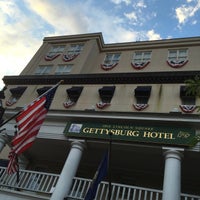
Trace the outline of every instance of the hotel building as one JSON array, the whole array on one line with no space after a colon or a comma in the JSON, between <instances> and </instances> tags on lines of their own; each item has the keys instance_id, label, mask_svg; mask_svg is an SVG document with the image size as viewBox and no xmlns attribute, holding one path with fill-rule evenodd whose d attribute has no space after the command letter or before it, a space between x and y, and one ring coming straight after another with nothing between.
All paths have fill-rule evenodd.
<instances>
[{"instance_id":1,"label":"hotel building","mask_svg":"<svg viewBox=\"0 0 200 200\"><path fill-rule=\"evenodd\" d=\"M14 119L10 121L1 127L0 146L1 153L0 168L0 199L13 199L17 200L30 199L70 200L75 199L83 200L104 154L108 150L110 150L110 158L108 174L99 185L96 196L96 200L153 200L200 200L200 147L194 136L199 135L200 125L200 119L198 111L199 99L187 93L185 81L189 79L193 79L200 74L199 66L200 62L200 37L170 39L151 41L141 41L122 43L105 44L101 33L49 37L45 37L41 46L19 76L4 76L3 80L6 86L0 93L2 114L4 110L3 120L10 118L35 99L60 81L64 80L57 89L47 116L32 147L19 157L20 170L18 182L16 174L9 175L5 172L8 161L9 144L16 131L16 123Z\"/></svg>"}]
</instances>

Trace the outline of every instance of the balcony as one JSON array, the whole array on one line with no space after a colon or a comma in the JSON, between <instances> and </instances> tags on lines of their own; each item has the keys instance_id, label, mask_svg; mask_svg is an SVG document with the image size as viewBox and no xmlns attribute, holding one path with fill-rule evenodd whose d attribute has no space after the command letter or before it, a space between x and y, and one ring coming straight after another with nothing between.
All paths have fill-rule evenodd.
<instances>
[{"instance_id":1,"label":"balcony","mask_svg":"<svg viewBox=\"0 0 200 200\"><path fill-rule=\"evenodd\" d=\"M6 167L0 167L0 191L1 191L0 198L2 197L1 195L8 196L19 196L23 199L49 199L55 187L58 180L59 176L58 174L35 172L37 171L20 170L19 179L17 183L17 174L9 175L6 172ZM162 200L162 191L154 189L140 187L121 184L116 183L112 183L111 191L112 191L111 199L114 200ZM69 200L83 200L92 180L90 179L78 178L74 178L72 188L69 195L64 199ZM109 184L106 182L102 182L99 186L97 192L96 200L108 199ZM181 193L181 200L199 200L200 196L191 195Z\"/></svg>"}]
</instances>

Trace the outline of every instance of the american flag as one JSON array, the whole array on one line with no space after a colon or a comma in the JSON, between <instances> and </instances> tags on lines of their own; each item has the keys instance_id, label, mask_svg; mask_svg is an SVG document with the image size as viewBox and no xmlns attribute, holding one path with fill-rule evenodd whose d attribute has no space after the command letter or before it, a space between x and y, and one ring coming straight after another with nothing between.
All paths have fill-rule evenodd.
<instances>
[{"instance_id":1,"label":"american flag","mask_svg":"<svg viewBox=\"0 0 200 200\"><path fill-rule=\"evenodd\" d=\"M14 138L11 143L11 151L9 155L9 159L10 159L7 170L7 173L10 174L18 171L17 156L19 155L31 147L36 137L45 118L50 106L56 90L58 86L52 88L43 95L37 99L32 103L23 109L20 113L16 118L17 127L18 129L17 134Z\"/></svg>"}]
</instances>

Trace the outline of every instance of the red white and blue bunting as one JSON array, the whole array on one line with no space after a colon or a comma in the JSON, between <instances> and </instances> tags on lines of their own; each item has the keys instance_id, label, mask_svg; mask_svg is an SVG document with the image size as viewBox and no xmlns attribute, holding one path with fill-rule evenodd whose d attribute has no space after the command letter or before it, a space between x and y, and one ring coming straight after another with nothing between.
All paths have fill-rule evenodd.
<instances>
[{"instance_id":1,"label":"red white and blue bunting","mask_svg":"<svg viewBox=\"0 0 200 200\"><path fill-rule=\"evenodd\" d=\"M178 60L167 60L168 65L174 68L179 68L184 66L188 61L189 60L180 60L182 61Z\"/></svg>"},{"instance_id":2,"label":"red white and blue bunting","mask_svg":"<svg viewBox=\"0 0 200 200\"><path fill-rule=\"evenodd\" d=\"M118 63L107 64L103 63L105 64L101 64L101 68L104 70L110 70L114 68Z\"/></svg>"},{"instance_id":3,"label":"red white and blue bunting","mask_svg":"<svg viewBox=\"0 0 200 200\"><path fill-rule=\"evenodd\" d=\"M17 101L17 99L15 98L11 98L6 101L6 106L10 106L14 105Z\"/></svg>"},{"instance_id":4,"label":"red white and blue bunting","mask_svg":"<svg viewBox=\"0 0 200 200\"><path fill-rule=\"evenodd\" d=\"M68 62L73 60L80 54L63 54L63 58L62 56L63 60L63 61Z\"/></svg>"},{"instance_id":5,"label":"red white and blue bunting","mask_svg":"<svg viewBox=\"0 0 200 200\"><path fill-rule=\"evenodd\" d=\"M45 57L46 62L47 61L51 61L58 57L60 54L61 53L57 54L49 55L47 54Z\"/></svg>"},{"instance_id":6,"label":"red white and blue bunting","mask_svg":"<svg viewBox=\"0 0 200 200\"><path fill-rule=\"evenodd\" d=\"M97 108L102 109L110 105L110 103L100 102L96 104Z\"/></svg>"},{"instance_id":7,"label":"red white and blue bunting","mask_svg":"<svg viewBox=\"0 0 200 200\"><path fill-rule=\"evenodd\" d=\"M143 62L139 63L141 62L138 63L134 62L136 63L132 62L131 63L132 67L137 70L140 70L146 67L150 62L148 60L147 62Z\"/></svg>"},{"instance_id":8,"label":"red white and blue bunting","mask_svg":"<svg viewBox=\"0 0 200 200\"><path fill-rule=\"evenodd\" d=\"M198 107L195 105L180 105L181 110L186 113L190 113L194 112L194 110Z\"/></svg>"},{"instance_id":9,"label":"red white and blue bunting","mask_svg":"<svg viewBox=\"0 0 200 200\"><path fill-rule=\"evenodd\" d=\"M148 106L148 104L133 104L133 106L137 111L141 111L147 108Z\"/></svg>"},{"instance_id":10,"label":"red white and blue bunting","mask_svg":"<svg viewBox=\"0 0 200 200\"><path fill-rule=\"evenodd\" d=\"M63 106L66 108L68 108L76 104L74 103L76 102L74 102L69 99L63 103Z\"/></svg>"}]
</instances>

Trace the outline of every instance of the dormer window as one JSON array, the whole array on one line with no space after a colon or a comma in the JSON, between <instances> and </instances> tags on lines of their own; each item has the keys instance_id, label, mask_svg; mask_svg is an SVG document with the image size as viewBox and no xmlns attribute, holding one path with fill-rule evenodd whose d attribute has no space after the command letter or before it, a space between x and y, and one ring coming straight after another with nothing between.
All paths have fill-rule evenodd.
<instances>
[{"instance_id":1,"label":"dormer window","mask_svg":"<svg viewBox=\"0 0 200 200\"><path fill-rule=\"evenodd\" d=\"M107 53L103 63L101 65L102 69L106 70L110 70L112 69L118 64L120 57L121 54L119 53L108 53L108 55Z\"/></svg>"},{"instance_id":2,"label":"dormer window","mask_svg":"<svg viewBox=\"0 0 200 200\"><path fill-rule=\"evenodd\" d=\"M192 113L196 108L195 102L196 100L195 96L187 93L186 86L181 86L180 89L180 93L181 103L180 107L183 112L188 113Z\"/></svg>"},{"instance_id":3,"label":"dormer window","mask_svg":"<svg viewBox=\"0 0 200 200\"><path fill-rule=\"evenodd\" d=\"M84 45L85 44L71 44L70 47L64 55L63 53L63 59L66 63L67 62L74 60L80 53L83 49Z\"/></svg>"},{"instance_id":4,"label":"dormer window","mask_svg":"<svg viewBox=\"0 0 200 200\"><path fill-rule=\"evenodd\" d=\"M174 68L178 68L184 66L188 61L188 50L186 49L171 49L173 50L169 50L168 53L168 57L167 61L168 65Z\"/></svg>"},{"instance_id":5,"label":"dormer window","mask_svg":"<svg viewBox=\"0 0 200 200\"><path fill-rule=\"evenodd\" d=\"M95 105L99 108L102 109L110 105L110 103L114 94L115 88L115 86L105 86L99 89L99 94L101 101Z\"/></svg>"},{"instance_id":6,"label":"dormer window","mask_svg":"<svg viewBox=\"0 0 200 200\"><path fill-rule=\"evenodd\" d=\"M9 106L11 106L17 102L22 95L26 89L28 87L19 86L21 87L11 88L10 90L11 94L10 98L6 101L6 105Z\"/></svg>"},{"instance_id":7,"label":"dormer window","mask_svg":"<svg viewBox=\"0 0 200 200\"><path fill-rule=\"evenodd\" d=\"M81 87L74 87L76 86L72 87L66 90L68 98L67 97L67 102L66 100L63 104L65 108L68 108L74 105L75 105L79 98L83 89L82 85Z\"/></svg>"},{"instance_id":8,"label":"dormer window","mask_svg":"<svg viewBox=\"0 0 200 200\"><path fill-rule=\"evenodd\" d=\"M62 54L65 48L65 45L56 45L54 46L53 46L47 54L46 56L45 54L45 60L48 61L54 60L56 58L61 54Z\"/></svg>"},{"instance_id":9,"label":"dormer window","mask_svg":"<svg viewBox=\"0 0 200 200\"><path fill-rule=\"evenodd\" d=\"M151 51L138 51L134 53L133 58L131 64L134 69L139 70L140 70L144 68L150 63L151 57Z\"/></svg>"},{"instance_id":10,"label":"dormer window","mask_svg":"<svg viewBox=\"0 0 200 200\"><path fill-rule=\"evenodd\" d=\"M139 86L135 89L134 93L136 94L134 94L136 99L136 104L133 104L133 106L136 110L141 111L148 107L148 101L150 97L151 92L151 88L153 87L149 86Z\"/></svg>"}]
</instances>

